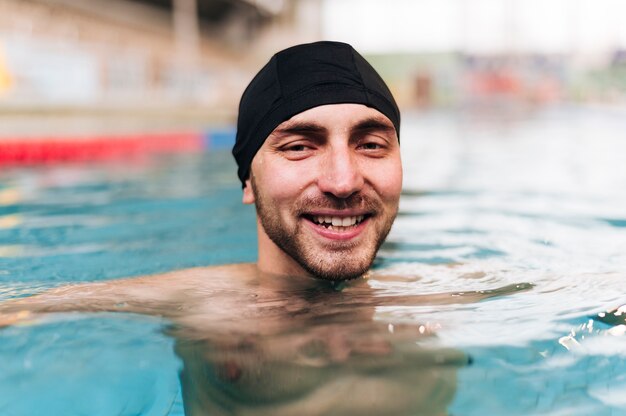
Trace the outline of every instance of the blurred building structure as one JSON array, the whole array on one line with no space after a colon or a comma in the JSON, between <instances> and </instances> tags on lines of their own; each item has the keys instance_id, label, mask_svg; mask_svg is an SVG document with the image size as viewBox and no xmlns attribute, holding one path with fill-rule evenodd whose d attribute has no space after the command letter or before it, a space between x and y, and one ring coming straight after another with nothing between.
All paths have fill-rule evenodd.
<instances>
[{"instance_id":1,"label":"blurred building structure","mask_svg":"<svg viewBox=\"0 0 626 416\"><path fill-rule=\"evenodd\" d=\"M626 2L618 0L391 0L382 3L378 0L323 0L323 32L325 36L342 39L353 44L385 69L384 74L404 106L422 107L426 103L438 105L458 104L466 106L493 104L497 107L506 102L539 105L565 101L590 101L621 105L626 103L626 83L623 60L618 59L626 49L626 26L621 19L626 13Z\"/></svg>"},{"instance_id":2,"label":"blurred building structure","mask_svg":"<svg viewBox=\"0 0 626 416\"><path fill-rule=\"evenodd\" d=\"M213 114L232 114L242 91L261 61L266 60L275 50L295 43L315 40L320 37L320 1L314 0L0 0L0 105L4 110L69 108L74 110L95 109L110 111L193 108Z\"/></svg>"},{"instance_id":3,"label":"blurred building structure","mask_svg":"<svg viewBox=\"0 0 626 416\"><path fill-rule=\"evenodd\" d=\"M620 19L626 11L626 2L615 0L419 0L195 0L0 0L0 113L25 109L122 111L189 111L232 120L239 96L256 70L277 50L298 43L326 39L351 42L380 71L403 108L512 102L538 105L564 101L626 102L626 30Z\"/></svg>"}]
</instances>

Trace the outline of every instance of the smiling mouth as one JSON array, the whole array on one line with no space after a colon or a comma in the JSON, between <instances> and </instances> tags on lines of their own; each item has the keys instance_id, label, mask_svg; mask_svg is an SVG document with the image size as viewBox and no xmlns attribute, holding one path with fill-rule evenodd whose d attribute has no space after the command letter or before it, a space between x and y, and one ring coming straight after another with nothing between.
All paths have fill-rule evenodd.
<instances>
[{"instance_id":1,"label":"smiling mouth","mask_svg":"<svg viewBox=\"0 0 626 416\"><path fill-rule=\"evenodd\" d=\"M304 215L305 218L316 225L321 226L331 231L347 231L355 228L372 215L370 214L364 214L366 215L346 216L316 215Z\"/></svg>"}]
</instances>

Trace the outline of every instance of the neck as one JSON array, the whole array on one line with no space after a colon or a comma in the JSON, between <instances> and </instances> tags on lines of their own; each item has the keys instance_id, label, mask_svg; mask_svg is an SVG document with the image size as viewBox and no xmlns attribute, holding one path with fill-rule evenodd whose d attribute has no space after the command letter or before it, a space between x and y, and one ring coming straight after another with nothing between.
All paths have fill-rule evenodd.
<instances>
[{"instance_id":1,"label":"neck","mask_svg":"<svg viewBox=\"0 0 626 416\"><path fill-rule=\"evenodd\" d=\"M295 260L276 245L269 237L258 220L257 221L258 249L258 260L257 265L260 272L272 275L279 275L295 277L315 278L301 267Z\"/></svg>"},{"instance_id":2,"label":"neck","mask_svg":"<svg viewBox=\"0 0 626 416\"><path fill-rule=\"evenodd\" d=\"M313 277L301 275L290 275L269 273L259 270L256 276L256 281L259 286L267 290L285 292L294 292L315 290L316 291L340 291L349 286L351 287L360 283L360 279L349 281L333 281L320 279Z\"/></svg>"},{"instance_id":3,"label":"neck","mask_svg":"<svg viewBox=\"0 0 626 416\"><path fill-rule=\"evenodd\" d=\"M340 289L347 285L351 286L359 283L362 279L356 279L349 281L331 281L318 278L308 272L296 261L279 247L268 237L259 221L257 221L258 239L258 257L257 266L259 279L269 286L289 288L293 289L317 287L327 287L336 289Z\"/></svg>"}]
</instances>

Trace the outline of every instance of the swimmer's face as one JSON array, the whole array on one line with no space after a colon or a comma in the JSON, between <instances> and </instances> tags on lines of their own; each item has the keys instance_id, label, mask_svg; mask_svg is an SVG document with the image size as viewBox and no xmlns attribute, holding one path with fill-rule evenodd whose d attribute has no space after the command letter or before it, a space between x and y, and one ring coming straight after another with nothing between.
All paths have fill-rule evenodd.
<instances>
[{"instance_id":1,"label":"swimmer's face","mask_svg":"<svg viewBox=\"0 0 626 416\"><path fill-rule=\"evenodd\" d=\"M399 144L395 129L390 120L377 110L358 104L336 104L316 107L298 114L281 124L272 132L254 158L251 167L251 177L245 183L243 203L255 203L257 209L259 244L259 268L263 271L280 274L307 275L330 280L345 280L363 275L370 267L377 251L387 235L396 216L402 181L402 173Z\"/></svg>"}]
</instances>

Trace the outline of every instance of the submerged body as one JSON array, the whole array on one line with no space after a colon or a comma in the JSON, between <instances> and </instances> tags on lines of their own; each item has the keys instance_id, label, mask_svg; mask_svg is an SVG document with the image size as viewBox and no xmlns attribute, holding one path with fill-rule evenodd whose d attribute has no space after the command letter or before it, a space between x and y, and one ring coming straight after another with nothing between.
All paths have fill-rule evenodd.
<instances>
[{"instance_id":1,"label":"submerged body","mask_svg":"<svg viewBox=\"0 0 626 416\"><path fill-rule=\"evenodd\" d=\"M398 414L442 415L455 394L457 369L468 364L469 357L456 350L429 348L426 344L435 329L425 324L380 322L376 316L376 307L461 303L470 303L527 289L529 285L513 285L490 291L404 296L392 296L371 284L407 278L371 274L367 277L342 283L329 282L305 277L272 275L260 272L254 263L182 270L159 275L99 283L80 284L51 290L36 296L8 301L0 305L3 325L44 320L49 312L86 312L109 311L137 313L163 316L173 322L167 333L176 339L175 351L185 365L180 375L186 414L249 414L253 415L330 414Z\"/></svg>"}]
</instances>

